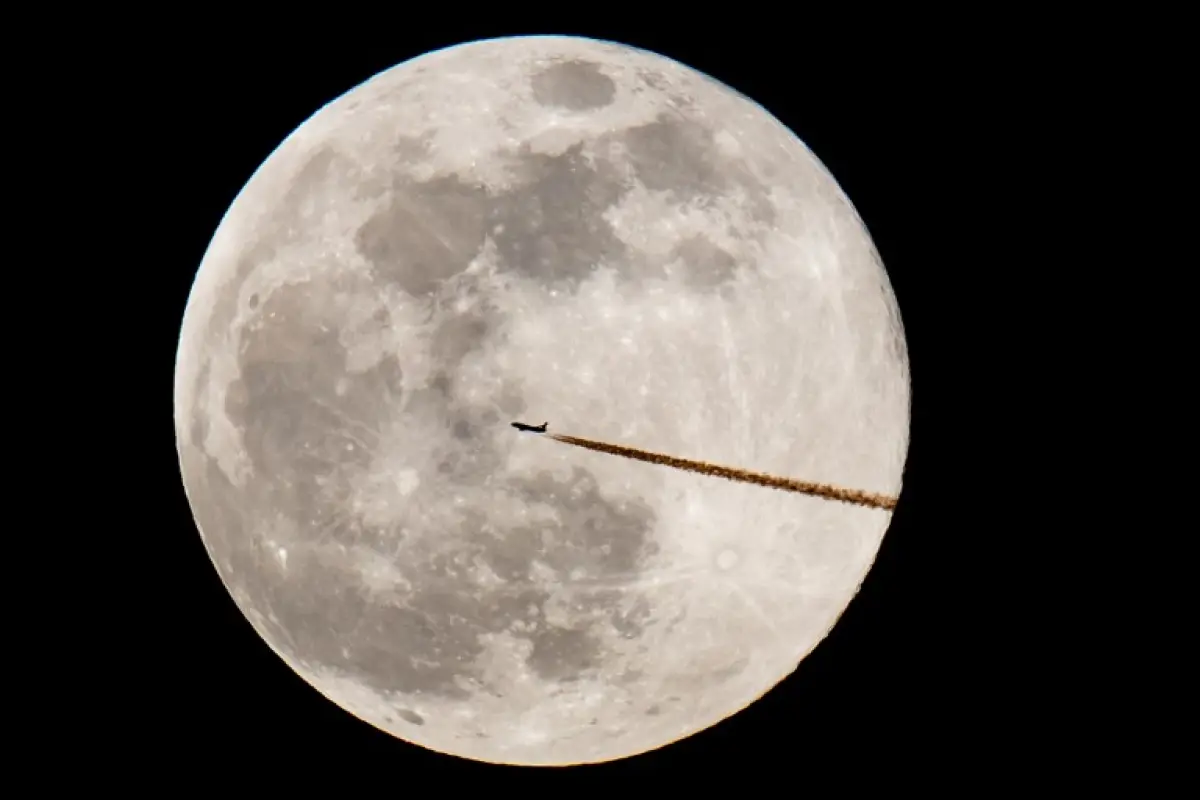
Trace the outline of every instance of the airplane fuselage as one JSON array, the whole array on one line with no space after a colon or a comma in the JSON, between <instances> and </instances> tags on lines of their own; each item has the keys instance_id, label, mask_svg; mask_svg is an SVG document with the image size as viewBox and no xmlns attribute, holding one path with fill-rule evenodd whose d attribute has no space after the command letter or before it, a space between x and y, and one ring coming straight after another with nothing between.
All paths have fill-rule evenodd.
<instances>
[{"instance_id":1,"label":"airplane fuselage","mask_svg":"<svg viewBox=\"0 0 1200 800\"><path fill-rule=\"evenodd\" d=\"M540 426L533 426L518 422L512 422L510 425L520 431L538 433L545 433L547 429L548 423L544 423Z\"/></svg>"}]
</instances>

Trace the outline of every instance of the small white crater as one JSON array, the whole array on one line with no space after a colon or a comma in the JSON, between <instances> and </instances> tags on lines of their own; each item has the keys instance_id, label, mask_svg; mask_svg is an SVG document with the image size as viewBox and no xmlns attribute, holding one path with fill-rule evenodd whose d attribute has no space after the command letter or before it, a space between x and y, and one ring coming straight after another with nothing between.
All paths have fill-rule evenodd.
<instances>
[{"instance_id":1,"label":"small white crater","mask_svg":"<svg viewBox=\"0 0 1200 800\"><path fill-rule=\"evenodd\" d=\"M398 474L397 479L397 488L402 496L408 496L419 486L420 482L417 472L413 469L405 469Z\"/></svg>"},{"instance_id":2,"label":"small white crater","mask_svg":"<svg viewBox=\"0 0 1200 800\"><path fill-rule=\"evenodd\" d=\"M733 550L724 550L717 555L716 562L718 568L722 570L730 570L738 563L739 559L738 555Z\"/></svg>"},{"instance_id":3,"label":"small white crater","mask_svg":"<svg viewBox=\"0 0 1200 800\"><path fill-rule=\"evenodd\" d=\"M722 153L728 156L733 157L740 156L742 152L742 148L736 137L727 130L721 130L716 133L713 138L714 142Z\"/></svg>"},{"instance_id":4,"label":"small white crater","mask_svg":"<svg viewBox=\"0 0 1200 800\"><path fill-rule=\"evenodd\" d=\"M527 726L516 728L513 732L513 736L518 742L528 745L535 745L543 743L548 739L548 735L544 730Z\"/></svg>"},{"instance_id":5,"label":"small white crater","mask_svg":"<svg viewBox=\"0 0 1200 800\"><path fill-rule=\"evenodd\" d=\"M278 559L282 567L286 568L287 564L288 554L287 549L281 546L276 548L276 552Z\"/></svg>"}]
</instances>

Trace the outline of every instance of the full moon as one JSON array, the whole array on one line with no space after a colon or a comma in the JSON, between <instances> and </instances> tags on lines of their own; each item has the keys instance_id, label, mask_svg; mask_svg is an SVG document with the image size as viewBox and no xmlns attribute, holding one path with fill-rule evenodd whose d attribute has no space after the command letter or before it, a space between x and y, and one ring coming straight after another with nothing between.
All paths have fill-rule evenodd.
<instances>
[{"instance_id":1,"label":"full moon","mask_svg":"<svg viewBox=\"0 0 1200 800\"><path fill-rule=\"evenodd\" d=\"M890 512L734 483L577 448L509 427L511 421L687 458L892 495L899 494L909 435L909 373L903 330L888 277L863 222L828 171L785 125L735 90L665 57L614 43L566 37L520 37L473 42L428 54L385 71L328 104L296 129L253 174L222 220L200 265L182 321L173 392L177 445L186 494L211 561L248 622L290 668L346 712L400 739L442 753L499 764L556 765L610 761L652 750L703 730L749 705L790 674L836 623L866 577L890 522Z\"/></svg>"}]
</instances>

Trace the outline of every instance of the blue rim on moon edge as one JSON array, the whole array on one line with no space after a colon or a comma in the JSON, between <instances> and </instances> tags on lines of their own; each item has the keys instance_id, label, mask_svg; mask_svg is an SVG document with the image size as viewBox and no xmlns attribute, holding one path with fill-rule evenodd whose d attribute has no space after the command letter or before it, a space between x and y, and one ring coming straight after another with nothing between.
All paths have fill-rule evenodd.
<instances>
[{"instance_id":1,"label":"blue rim on moon edge","mask_svg":"<svg viewBox=\"0 0 1200 800\"><path fill-rule=\"evenodd\" d=\"M667 745L737 713L786 677L829 631L866 578L891 514L636 463L512 432L511 419L550 420L552 430L808 480L897 495L908 446L910 388L903 329L888 278L864 225L834 180L803 144L765 110L728 87L662 56L608 42L558 36L476 41L431 53L387 70L330 103L293 132L252 176L223 219L198 270L182 323L174 395L178 450L187 496L211 561L242 612L279 657L327 698L377 729L434 751L493 763L555 765L612 761Z\"/></svg>"}]
</instances>

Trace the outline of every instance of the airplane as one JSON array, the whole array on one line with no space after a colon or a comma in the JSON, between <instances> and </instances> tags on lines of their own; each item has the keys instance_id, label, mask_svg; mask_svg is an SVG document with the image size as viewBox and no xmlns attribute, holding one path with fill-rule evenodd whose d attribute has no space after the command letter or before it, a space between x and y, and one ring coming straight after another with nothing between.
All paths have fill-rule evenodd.
<instances>
[{"instance_id":1,"label":"airplane","mask_svg":"<svg viewBox=\"0 0 1200 800\"><path fill-rule=\"evenodd\" d=\"M510 425L520 431L538 433L545 433L547 429L548 423L544 422L541 426L533 426L518 422L512 422Z\"/></svg>"}]
</instances>

